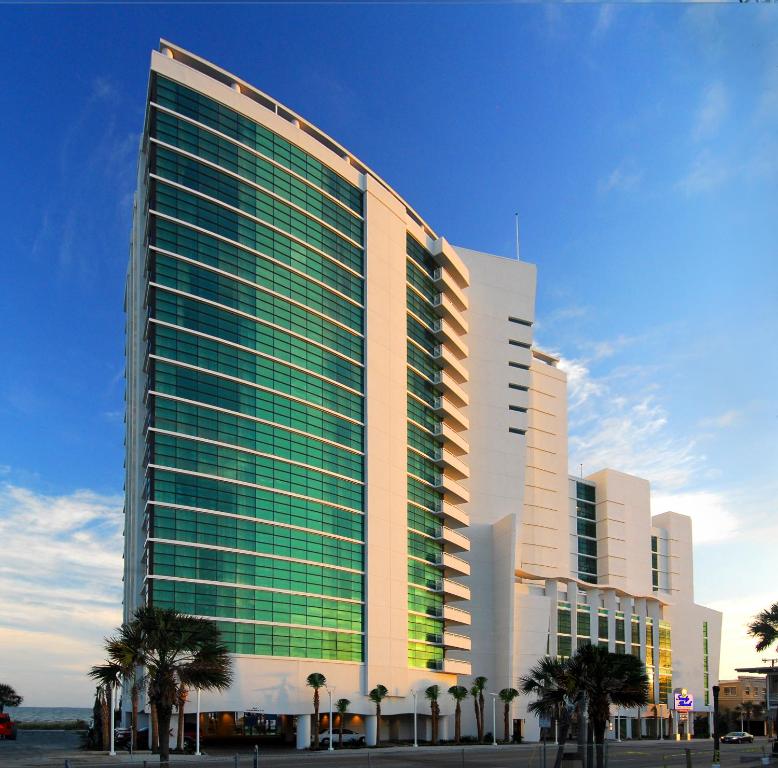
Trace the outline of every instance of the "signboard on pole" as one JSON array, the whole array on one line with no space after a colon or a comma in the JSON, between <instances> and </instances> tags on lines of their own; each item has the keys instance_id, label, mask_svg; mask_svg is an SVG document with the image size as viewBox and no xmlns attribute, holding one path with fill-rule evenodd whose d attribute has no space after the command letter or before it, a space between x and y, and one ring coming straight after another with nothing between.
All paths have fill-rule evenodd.
<instances>
[{"instance_id":1,"label":"signboard on pole","mask_svg":"<svg viewBox=\"0 0 778 768\"><path fill-rule=\"evenodd\" d=\"M683 712L693 711L694 707L694 699L692 694L685 689L682 689L674 693L674 708L676 711Z\"/></svg>"}]
</instances>

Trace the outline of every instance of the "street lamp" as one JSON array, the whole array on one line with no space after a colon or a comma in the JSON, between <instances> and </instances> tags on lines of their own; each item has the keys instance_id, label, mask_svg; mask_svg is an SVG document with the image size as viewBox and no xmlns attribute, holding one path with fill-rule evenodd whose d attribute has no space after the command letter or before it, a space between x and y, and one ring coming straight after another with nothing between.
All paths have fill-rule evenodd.
<instances>
[{"instance_id":1,"label":"street lamp","mask_svg":"<svg viewBox=\"0 0 778 768\"><path fill-rule=\"evenodd\" d=\"M493 725L492 729L493 737L493 746L497 746L496 731L496 702L499 694L489 692L493 699Z\"/></svg>"},{"instance_id":2,"label":"street lamp","mask_svg":"<svg viewBox=\"0 0 778 768\"><path fill-rule=\"evenodd\" d=\"M332 693L334 689L328 687L327 690L329 698L329 738L328 751L334 751L333 740L333 714Z\"/></svg>"},{"instance_id":3,"label":"street lamp","mask_svg":"<svg viewBox=\"0 0 778 768\"><path fill-rule=\"evenodd\" d=\"M110 697L110 704L111 708L110 715L110 747L109 756L116 756L115 747L115 694L116 696L115 686L111 684L109 687Z\"/></svg>"},{"instance_id":4,"label":"street lamp","mask_svg":"<svg viewBox=\"0 0 778 768\"><path fill-rule=\"evenodd\" d=\"M413 746L418 748L417 731L417 691L412 688L411 692L414 702L414 711L413 715L414 733L414 741Z\"/></svg>"},{"instance_id":5,"label":"street lamp","mask_svg":"<svg viewBox=\"0 0 778 768\"><path fill-rule=\"evenodd\" d=\"M201 692L199 688L197 690L197 703L196 722L195 737L196 735L195 744L195 755L198 756L201 754L200 751L200 706L201 702L200 697Z\"/></svg>"}]
</instances>

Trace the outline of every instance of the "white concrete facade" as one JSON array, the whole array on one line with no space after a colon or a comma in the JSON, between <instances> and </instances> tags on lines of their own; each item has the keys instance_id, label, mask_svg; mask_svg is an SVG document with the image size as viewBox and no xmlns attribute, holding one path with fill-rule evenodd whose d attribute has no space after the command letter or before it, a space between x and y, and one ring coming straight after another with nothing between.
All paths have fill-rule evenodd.
<instances>
[{"instance_id":1,"label":"white concrete facade","mask_svg":"<svg viewBox=\"0 0 778 768\"><path fill-rule=\"evenodd\" d=\"M375 733L374 707L366 695L378 682L388 687L382 738L412 738L413 691L417 691L421 739L429 726L423 688L440 685L441 737L453 727L454 702L445 692L451 684L468 684L475 675L487 676L490 692L514 686L541 655L560 653L559 605L571 604L571 639L575 648L579 615L591 614L589 640L598 643L598 616L607 610L609 648L616 649L618 613L624 613L628 634L636 615L642 659L653 645L655 697L659 695L659 624L668 621L672 632L673 687L687 687L703 702L702 622L708 622L708 688L717 680L721 616L693 603L690 519L672 512L651 518L648 481L607 469L584 478L596 495L591 541L596 542L596 581L581 579L577 481L568 474L566 376L552 356L533 348L536 270L532 264L452 246L436 234L396 192L345 149L300 117L238 78L165 41L151 59L151 71L210 98L265 127L311 155L362 191L364 202L365 299L364 303L365 421L364 659L360 662L235 654L235 684L224 694L201 694L203 712L238 712L252 708L297 717L298 746L307 746L312 694L304 679L312 672L324 673L335 698L350 698L355 728ZM440 576L442 638L429 644L446 648L441 662L426 669L409 665L408 386L406 240L409 234L435 261L436 360L440 365L434 409L441 419L436 431L440 529L429 537L441 542ZM147 417L144 373L145 209L145 141L141 153L125 304L127 313L127 485L125 535L125 619L145 600L144 586L149 577L144 556L144 425ZM537 722L520 697L513 705L513 717L523 720L524 736L538 738ZM463 733L475 733L471 701L463 702ZM651 567L652 535L658 544L657 569ZM327 693L322 691L322 713L327 710Z\"/></svg>"}]
</instances>

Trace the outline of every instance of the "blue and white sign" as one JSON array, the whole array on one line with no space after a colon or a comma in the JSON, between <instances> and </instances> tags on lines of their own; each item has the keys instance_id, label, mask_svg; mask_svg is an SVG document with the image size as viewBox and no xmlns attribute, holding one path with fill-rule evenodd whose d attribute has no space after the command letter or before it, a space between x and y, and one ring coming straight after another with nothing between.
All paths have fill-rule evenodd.
<instances>
[{"instance_id":1,"label":"blue and white sign","mask_svg":"<svg viewBox=\"0 0 778 768\"><path fill-rule=\"evenodd\" d=\"M674 694L674 709L678 711L692 711L694 707L694 699L692 694L685 689L682 690Z\"/></svg>"}]
</instances>

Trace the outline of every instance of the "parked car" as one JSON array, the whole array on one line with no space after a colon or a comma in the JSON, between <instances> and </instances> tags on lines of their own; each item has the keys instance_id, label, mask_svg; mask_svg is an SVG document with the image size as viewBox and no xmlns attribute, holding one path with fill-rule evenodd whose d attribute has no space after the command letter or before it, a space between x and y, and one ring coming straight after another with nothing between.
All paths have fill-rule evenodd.
<instances>
[{"instance_id":1,"label":"parked car","mask_svg":"<svg viewBox=\"0 0 778 768\"><path fill-rule=\"evenodd\" d=\"M4 739L15 740L17 737L17 727L15 722L13 721L8 713L0 713L0 739Z\"/></svg>"},{"instance_id":2,"label":"parked car","mask_svg":"<svg viewBox=\"0 0 778 768\"><path fill-rule=\"evenodd\" d=\"M114 743L116 748L123 748L129 750L131 741L131 728L116 728L114 731ZM137 735L137 744L134 746L135 750L143 750L148 749L148 741L149 729L146 727L138 730Z\"/></svg>"},{"instance_id":3,"label":"parked car","mask_svg":"<svg viewBox=\"0 0 778 768\"><path fill-rule=\"evenodd\" d=\"M346 728L343 728L343 746L355 747L360 746L364 746L366 742L365 735ZM320 747L329 748L329 730L320 731L319 740ZM339 729L333 729L333 746L336 747L339 745Z\"/></svg>"},{"instance_id":4,"label":"parked car","mask_svg":"<svg viewBox=\"0 0 778 768\"><path fill-rule=\"evenodd\" d=\"M754 743L754 736L744 731L735 731L728 733L721 738L721 743Z\"/></svg>"}]
</instances>

